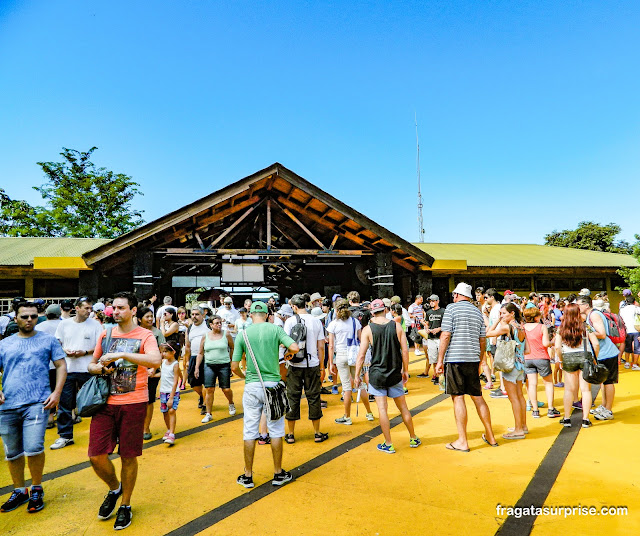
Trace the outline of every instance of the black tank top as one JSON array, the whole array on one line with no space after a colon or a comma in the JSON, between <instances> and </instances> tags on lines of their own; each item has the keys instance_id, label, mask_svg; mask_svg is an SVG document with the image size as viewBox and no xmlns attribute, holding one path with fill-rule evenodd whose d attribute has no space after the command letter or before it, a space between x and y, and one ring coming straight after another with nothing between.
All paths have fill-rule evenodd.
<instances>
[{"instance_id":1,"label":"black tank top","mask_svg":"<svg viewBox=\"0 0 640 536\"><path fill-rule=\"evenodd\" d=\"M396 333L396 322L391 321L383 325L372 322L368 323L372 333L372 357L369 372L369 380L372 385L378 387L390 387L395 385L402 381L402 355L401 346Z\"/></svg>"}]
</instances>

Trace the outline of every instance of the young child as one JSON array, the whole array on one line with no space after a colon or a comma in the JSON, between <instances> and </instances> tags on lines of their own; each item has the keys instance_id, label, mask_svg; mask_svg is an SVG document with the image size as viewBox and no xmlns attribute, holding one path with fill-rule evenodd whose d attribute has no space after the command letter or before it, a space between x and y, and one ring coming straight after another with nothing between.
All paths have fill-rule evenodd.
<instances>
[{"instance_id":1,"label":"young child","mask_svg":"<svg viewBox=\"0 0 640 536\"><path fill-rule=\"evenodd\" d=\"M178 386L180 378L180 373L179 364L175 357L180 354L180 344L176 341L169 341L160 345L160 351L163 359L161 369L160 392L160 409L163 415L167 429L163 439L165 443L171 446L175 443L176 411L178 407L180 399L180 391Z\"/></svg>"}]
</instances>

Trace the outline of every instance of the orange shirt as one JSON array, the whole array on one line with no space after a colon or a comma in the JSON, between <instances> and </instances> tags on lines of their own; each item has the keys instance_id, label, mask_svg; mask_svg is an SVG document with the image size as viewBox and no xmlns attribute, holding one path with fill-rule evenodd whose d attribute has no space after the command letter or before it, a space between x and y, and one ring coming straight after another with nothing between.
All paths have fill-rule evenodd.
<instances>
[{"instance_id":1,"label":"orange shirt","mask_svg":"<svg viewBox=\"0 0 640 536\"><path fill-rule=\"evenodd\" d=\"M121 405L148 402L148 371L146 367L134 364L124 359L115 361L116 370L110 377L111 392L106 404ZM159 352L156 340L152 332L140 326L125 334L121 334L118 327L114 326L111 336L111 341L109 349L103 348L104 339L106 335L106 330L100 335L93 356L99 359L104 353L121 352L141 354Z\"/></svg>"}]
</instances>

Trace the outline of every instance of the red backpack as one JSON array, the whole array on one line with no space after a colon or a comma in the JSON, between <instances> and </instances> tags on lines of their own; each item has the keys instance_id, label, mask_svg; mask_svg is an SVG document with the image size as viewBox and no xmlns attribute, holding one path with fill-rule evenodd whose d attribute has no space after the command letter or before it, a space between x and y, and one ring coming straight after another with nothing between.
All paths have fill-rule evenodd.
<instances>
[{"instance_id":1,"label":"red backpack","mask_svg":"<svg viewBox=\"0 0 640 536\"><path fill-rule=\"evenodd\" d=\"M621 318L617 315L608 311L601 311L605 317L607 321L607 334L613 343L617 345L621 343L625 342L626 336L627 335L625 325Z\"/></svg>"}]
</instances>

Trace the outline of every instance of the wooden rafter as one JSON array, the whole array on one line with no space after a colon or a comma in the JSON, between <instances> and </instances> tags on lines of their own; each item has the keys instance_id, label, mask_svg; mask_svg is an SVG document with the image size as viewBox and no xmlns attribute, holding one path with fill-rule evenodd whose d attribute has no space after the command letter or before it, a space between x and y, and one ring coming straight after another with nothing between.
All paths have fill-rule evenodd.
<instances>
[{"instance_id":1,"label":"wooden rafter","mask_svg":"<svg viewBox=\"0 0 640 536\"><path fill-rule=\"evenodd\" d=\"M336 243L339 236L339 234L336 234L333 239L330 245L329 249L332 251Z\"/></svg>"},{"instance_id":2,"label":"wooden rafter","mask_svg":"<svg viewBox=\"0 0 640 536\"><path fill-rule=\"evenodd\" d=\"M269 198L267 201L267 211L266 215L267 221L266 226L267 224L267 235L266 239L267 243L267 249L270 249L272 244L272 232L271 209L271 201Z\"/></svg>"},{"instance_id":3,"label":"wooden rafter","mask_svg":"<svg viewBox=\"0 0 640 536\"><path fill-rule=\"evenodd\" d=\"M203 250L191 248L168 248L164 249L153 250L154 253L158 253L170 255L198 256L235 255L287 256L307 256L314 255L320 257L353 256L373 255L373 252L362 250L348 250L304 249L276 249L268 250L256 248L245 248L241 249L235 248L207 249Z\"/></svg>"},{"instance_id":4,"label":"wooden rafter","mask_svg":"<svg viewBox=\"0 0 640 536\"><path fill-rule=\"evenodd\" d=\"M261 202L259 202L251 207L244 213L224 232L219 236L209 245L209 249L214 247L229 234L247 217L259 206L260 206Z\"/></svg>"},{"instance_id":5,"label":"wooden rafter","mask_svg":"<svg viewBox=\"0 0 640 536\"><path fill-rule=\"evenodd\" d=\"M300 249L301 247L297 241L295 240L276 225L274 224L275 229L278 231L297 248Z\"/></svg>"}]
</instances>

